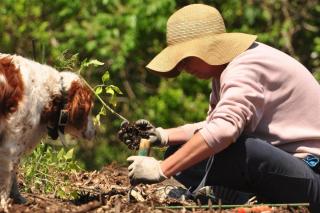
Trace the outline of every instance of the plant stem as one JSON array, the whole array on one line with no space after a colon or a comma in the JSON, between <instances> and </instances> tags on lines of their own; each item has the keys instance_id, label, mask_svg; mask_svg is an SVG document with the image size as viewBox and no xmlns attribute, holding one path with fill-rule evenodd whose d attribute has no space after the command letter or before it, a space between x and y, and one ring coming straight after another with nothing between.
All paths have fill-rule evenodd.
<instances>
[{"instance_id":1,"label":"plant stem","mask_svg":"<svg viewBox=\"0 0 320 213\"><path fill-rule=\"evenodd\" d=\"M95 95L104 107L109 110L112 114L116 115L116 116L124 121L128 121L127 122L129 121L124 117L116 112L109 106L106 104L100 96L96 94L94 90L86 80L82 77L81 77L84 82L90 89Z\"/></svg>"}]
</instances>

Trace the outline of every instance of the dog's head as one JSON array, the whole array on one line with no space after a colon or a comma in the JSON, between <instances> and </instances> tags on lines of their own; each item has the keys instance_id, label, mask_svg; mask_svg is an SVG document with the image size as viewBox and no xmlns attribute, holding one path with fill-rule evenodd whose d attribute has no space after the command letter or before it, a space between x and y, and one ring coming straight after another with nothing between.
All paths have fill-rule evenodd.
<instances>
[{"instance_id":1,"label":"dog's head","mask_svg":"<svg viewBox=\"0 0 320 213\"><path fill-rule=\"evenodd\" d=\"M64 111L60 113L59 122L63 122L65 126L64 132L69 134L75 137L87 139L91 140L95 135L95 128L93 124L93 120L91 115L91 111L93 104L92 92L79 76L74 73L70 72L60 72L61 80L61 89L64 96L65 103L63 109ZM65 116L65 118L62 117Z\"/></svg>"},{"instance_id":2,"label":"dog's head","mask_svg":"<svg viewBox=\"0 0 320 213\"><path fill-rule=\"evenodd\" d=\"M6 118L11 114L17 111L20 103L24 97L25 90L29 87L38 88L37 81L31 81L25 76L34 75L39 75L37 79L46 79L47 85L42 85L41 89L44 89L49 96L47 102L41 112L40 122L47 124L50 136L55 140L58 136L58 132L67 133L78 138L91 139L95 136L95 130L91 115L91 111L93 104L93 99L91 90L85 83L80 76L72 72L60 72L49 66L41 64L20 56L4 54L0 54L0 119ZM23 81L22 74L27 80Z\"/></svg>"},{"instance_id":3,"label":"dog's head","mask_svg":"<svg viewBox=\"0 0 320 213\"><path fill-rule=\"evenodd\" d=\"M70 72L65 71L59 73L60 81L59 85L58 94L55 94L50 98L51 100L44 108L41 116L42 122L47 123L48 131L49 136L53 139L57 139L59 134L57 133L64 133L69 134L77 138L81 138L89 140L93 139L95 135L95 128L93 124L93 119L91 115L91 110L93 106L93 100L92 93L90 89L85 83L77 74Z\"/></svg>"}]
</instances>

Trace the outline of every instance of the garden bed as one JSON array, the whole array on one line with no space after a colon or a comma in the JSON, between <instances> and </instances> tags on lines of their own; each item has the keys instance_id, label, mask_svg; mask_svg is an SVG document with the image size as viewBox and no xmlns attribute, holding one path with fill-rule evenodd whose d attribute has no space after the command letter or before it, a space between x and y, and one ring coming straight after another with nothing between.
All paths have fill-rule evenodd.
<instances>
[{"instance_id":1,"label":"garden bed","mask_svg":"<svg viewBox=\"0 0 320 213\"><path fill-rule=\"evenodd\" d=\"M28 203L24 205L11 204L9 210L11 212L90 212L162 212L250 212L254 212L254 208L248 209L226 208L222 205L219 207L209 202L209 205L204 208L199 207L196 202L186 199L165 198L166 193L171 187L180 188L179 184L173 180L168 180L160 184L150 185L139 185L130 191L130 185L128 181L126 168L111 164L105 167L101 171L83 172L72 175L71 180L72 185L77 191L79 195L76 200L64 200L58 199L50 194L39 194L35 192L31 193L21 193L28 199ZM307 207L287 207L274 207L264 212L308 212ZM23 178L19 178L19 182L22 187L24 186ZM129 191L132 193L129 199Z\"/></svg>"}]
</instances>

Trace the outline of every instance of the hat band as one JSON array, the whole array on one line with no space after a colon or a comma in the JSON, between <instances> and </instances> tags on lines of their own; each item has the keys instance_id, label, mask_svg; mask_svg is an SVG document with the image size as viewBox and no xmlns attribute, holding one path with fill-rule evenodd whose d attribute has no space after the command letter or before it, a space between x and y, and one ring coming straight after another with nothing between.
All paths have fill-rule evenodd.
<instances>
[{"instance_id":1,"label":"hat band","mask_svg":"<svg viewBox=\"0 0 320 213\"><path fill-rule=\"evenodd\" d=\"M224 23L222 19L218 17L214 18L203 20L184 21L180 22L172 23L168 24L167 31L167 43L168 45L172 45L190 40L197 38L203 37L212 34L216 34L225 33L225 27Z\"/></svg>"}]
</instances>

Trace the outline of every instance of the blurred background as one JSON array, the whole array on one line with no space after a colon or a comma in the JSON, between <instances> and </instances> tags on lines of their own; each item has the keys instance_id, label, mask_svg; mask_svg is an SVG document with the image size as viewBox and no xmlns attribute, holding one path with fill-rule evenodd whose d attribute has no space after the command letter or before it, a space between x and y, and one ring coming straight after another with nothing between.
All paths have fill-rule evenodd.
<instances>
[{"instance_id":1,"label":"blurred background","mask_svg":"<svg viewBox=\"0 0 320 213\"><path fill-rule=\"evenodd\" d=\"M124 94L117 97L115 110L132 121L141 118L148 119L157 126L172 127L186 123L200 121L205 119L210 91L210 82L197 80L184 74L174 79L162 79L146 71L145 66L166 44L165 32L167 19L175 10L192 3L203 3L214 6L222 13L228 31L249 33L258 35L258 40L277 48L291 55L304 64L316 78L320 80L320 2L316 0L266 0L262 1L254 0L214 0L210 1L174 0L74 0L0 0L0 52L5 53L18 54L55 67L57 60L62 53L67 51L69 55L78 54L80 60L89 59L96 59L106 64L98 69L83 73L84 77L93 86L98 85L105 70L109 70L110 76L109 83L118 86ZM117 138L117 132L121 122L117 117L108 112L106 116L102 118L98 136L93 142L87 142L79 141L76 146L76 157L86 169L98 169L102 166L111 162L124 163L126 158L135 152L127 149ZM98 101L94 112L97 113L101 107ZM161 156L161 150L156 153ZM105 100L111 97L105 96Z\"/></svg>"}]
</instances>

